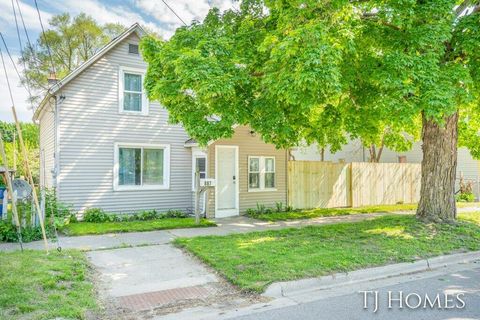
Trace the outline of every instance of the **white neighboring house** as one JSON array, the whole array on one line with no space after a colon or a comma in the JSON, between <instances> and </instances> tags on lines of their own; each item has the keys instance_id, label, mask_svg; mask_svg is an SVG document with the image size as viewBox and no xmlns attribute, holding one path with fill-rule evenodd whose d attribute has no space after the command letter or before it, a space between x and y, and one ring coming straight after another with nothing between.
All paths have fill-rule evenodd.
<instances>
[{"instance_id":1,"label":"white neighboring house","mask_svg":"<svg viewBox=\"0 0 480 320\"><path fill-rule=\"evenodd\" d=\"M464 179L473 182L475 194L478 200L480 197L480 161L473 158L467 148L459 148L458 152L457 171L457 190L460 177L462 174ZM369 161L369 154L368 150L364 148L359 140L352 140L339 151L332 154L327 148L324 153L324 161L329 161L336 162L340 161L351 162L362 162ZM422 153L421 142L417 142L413 146L411 150L406 152L395 152L385 148L383 151L380 162L389 163L399 162L399 157L405 157L406 162L413 163L421 163L422 159ZM310 145L312 146L300 147L291 152L296 160L320 161L321 157L317 145Z\"/></svg>"},{"instance_id":2,"label":"white neighboring house","mask_svg":"<svg viewBox=\"0 0 480 320\"><path fill-rule=\"evenodd\" d=\"M194 205L193 178L196 168L200 171L201 178L216 178L216 186L210 190L203 206L209 216L221 217L241 214L258 203L271 207L277 202L287 202L286 170L287 150L276 150L273 145L266 144L247 127L237 126L233 138L214 141L203 150L187 134L181 125L173 125L168 122L168 112L157 102L149 102L142 86L147 67L138 50L138 43L144 32L138 24L134 24L70 74L52 86L36 111L33 119L40 125L40 146L41 154L40 177L42 186L56 189L58 199L81 212L88 208L99 207L109 212L126 213L152 209L163 211L171 209L191 210Z\"/></svg>"}]
</instances>

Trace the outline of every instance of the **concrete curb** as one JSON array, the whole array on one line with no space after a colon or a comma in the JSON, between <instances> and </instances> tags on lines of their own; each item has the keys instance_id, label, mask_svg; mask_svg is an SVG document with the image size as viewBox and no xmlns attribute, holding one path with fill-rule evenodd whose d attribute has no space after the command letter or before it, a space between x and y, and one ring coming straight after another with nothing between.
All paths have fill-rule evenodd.
<instances>
[{"instance_id":1,"label":"concrete curb","mask_svg":"<svg viewBox=\"0 0 480 320\"><path fill-rule=\"evenodd\" d=\"M262 295L273 298L279 298L293 296L305 293L310 291L325 290L345 285L382 279L421 272L442 268L452 265L468 263L476 261L480 261L480 250L474 252L464 253L441 256L428 259L424 259L410 263L402 263L353 271L348 273L339 273L327 276L284 282L278 282L270 285Z\"/></svg>"}]
</instances>

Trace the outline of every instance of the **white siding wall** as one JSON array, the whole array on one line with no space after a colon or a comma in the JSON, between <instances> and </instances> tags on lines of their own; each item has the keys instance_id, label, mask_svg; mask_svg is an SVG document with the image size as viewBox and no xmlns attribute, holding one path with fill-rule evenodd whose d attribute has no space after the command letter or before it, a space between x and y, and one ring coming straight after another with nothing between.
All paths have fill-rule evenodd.
<instances>
[{"instance_id":1,"label":"white siding wall","mask_svg":"<svg viewBox=\"0 0 480 320\"><path fill-rule=\"evenodd\" d=\"M171 209L190 209L192 204L191 157L190 150L184 147L184 142L189 138L182 127L168 124L168 112L157 103L150 103L149 116L119 114L118 101L118 74L120 66L146 69L146 64L139 55L128 54L128 43L139 43L137 35L132 35L127 39L119 44L62 89L61 94L66 97L59 105L59 133L60 139L59 152L60 170L58 192L61 201L73 205L76 210L82 211L89 207L100 207L111 212L133 212L146 209L166 210ZM113 191L114 144L117 142L147 144L170 144L170 156L171 162L169 190L139 191Z\"/></svg>"},{"instance_id":2,"label":"white siding wall","mask_svg":"<svg viewBox=\"0 0 480 320\"><path fill-rule=\"evenodd\" d=\"M40 155L41 159L40 166L40 185L47 188L52 188L54 185L54 176L53 172L55 168L55 117L53 104L48 104L45 108L39 120L40 140Z\"/></svg>"},{"instance_id":3,"label":"white siding wall","mask_svg":"<svg viewBox=\"0 0 480 320\"><path fill-rule=\"evenodd\" d=\"M469 152L466 148L460 148L458 151L457 181L462 173L464 178L474 182L474 190L478 199L480 196L480 162L472 158ZM368 161L369 157L368 149L364 151L359 140L353 140L342 148L339 152L333 154L326 150L325 153L325 161L331 161L336 162L343 158L347 162L359 162ZM422 159L422 155L421 142L417 142L413 146L411 150L407 152L396 152L386 149L382 152L381 162L389 163L390 162L398 162L398 156L406 156L407 162L414 163L421 163ZM320 161L320 155L317 146L314 145L306 147L301 147L291 153L297 160L301 160Z\"/></svg>"}]
</instances>

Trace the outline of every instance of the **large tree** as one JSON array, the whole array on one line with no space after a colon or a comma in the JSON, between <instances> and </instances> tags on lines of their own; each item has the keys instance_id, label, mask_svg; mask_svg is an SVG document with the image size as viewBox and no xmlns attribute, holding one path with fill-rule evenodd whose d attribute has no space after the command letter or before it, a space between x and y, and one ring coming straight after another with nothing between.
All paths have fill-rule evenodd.
<instances>
[{"instance_id":1,"label":"large tree","mask_svg":"<svg viewBox=\"0 0 480 320\"><path fill-rule=\"evenodd\" d=\"M104 25L100 25L91 17L83 13L72 18L68 13L63 13L55 16L49 21L49 25L44 35L40 34L39 38L31 47L27 45L22 52L22 63L26 67L23 73L22 82L29 85L32 90L33 95L32 99L36 101L40 98L41 92L48 88L48 84L47 79L55 72L55 76L59 79L64 77L94 54L102 47L126 28L119 24L108 23ZM48 48L51 51L52 59L50 57Z\"/></svg>"},{"instance_id":2,"label":"large tree","mask_svg":"<svg viewBox=\"0 0 480 320\"><path fill-rule=\"evenodd\" d=\"M202 143L218 138L231 136L233 124L247 124L260 133L265 141L274 143L278 147L289 147L305 140L336 148L341 146L347 136L359 138L367 145L393 145L403 149L421 122L422 129L423 152L421 194L417 217L427 221L453 221L456 217L454 191L459 117L461 128L469 129L469 124L478 123L478 116L471 113L478 108L480 77L480 16L476 1L438 0L334 0L327 1L305 0L288 1L274 0L244 0L239 11L230 10L222 14L216 9L211 10L205 20L179 29L168 42L146 36L142 43L143 56L149 64L145 85L151 99L158 100L169 110L172 122L181 122L190 134ZM463 145L470 146L479 133L471 130L461 135Z\"/></svg>"}]
</instances>

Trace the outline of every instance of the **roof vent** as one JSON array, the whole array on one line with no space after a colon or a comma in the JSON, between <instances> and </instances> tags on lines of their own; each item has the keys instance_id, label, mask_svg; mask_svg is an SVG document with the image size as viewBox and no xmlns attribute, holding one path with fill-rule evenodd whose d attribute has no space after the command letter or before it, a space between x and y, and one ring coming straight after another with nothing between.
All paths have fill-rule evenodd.
<instances>
[{"instance_id":1,"label":"roof vent","mask_svg":"<svg viewBox=\"0 0 480 320\"><path fill-rule=\"evenodd\" d=\"M129 47L128 52L131 54L139 54L139 48L137 44L129 44Z\"/></svg>"}]
</instances>

